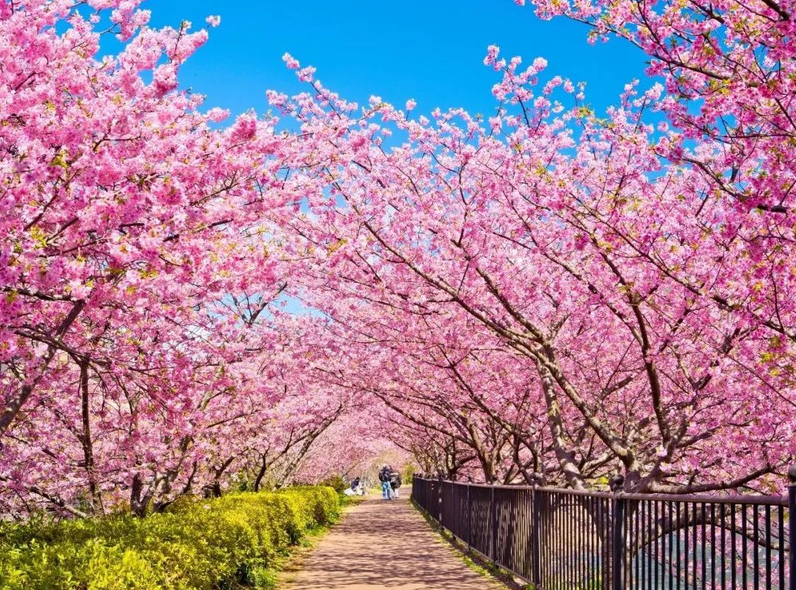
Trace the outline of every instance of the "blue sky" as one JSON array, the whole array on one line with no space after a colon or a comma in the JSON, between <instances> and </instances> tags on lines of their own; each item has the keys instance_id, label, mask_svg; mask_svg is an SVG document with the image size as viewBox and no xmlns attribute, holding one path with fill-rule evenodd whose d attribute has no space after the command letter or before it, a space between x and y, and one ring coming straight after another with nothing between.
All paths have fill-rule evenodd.
<instances>
[{"instance_id":1,"label":"blue sky","mask_svg":"<svg viewBox=\"0 0 796 590\"><path fill-rule=\"evenodd\" d=\"M210 30L210 39L185 66L180 77L182 85L207 96L206 106L228 108L234 115L252 108L261 114L267 110L265 90L273 89L291 94L304 88L284 66L281 57L287 51L304 64L317 67L316 77L344 97L364 104L371 94L400 106L411 97L419 103L415 114L428 113L434 108L464 107L472 113L492 114L495 104L490 91L498 75L482 63L488 44L499 45L503 56L521 55L527 65L538 55L547 58L550 77L557 74L587 83L587 100L600 112L615 101L627 81L644 77L645 55L620 39L592 46L586 42L587 27L564 19L540 21L529 7L519 7L510 0L402 0L321 0L287 1L199 0L188 2L173 0L147 0L142 6L152 11L152 26L177 25L186 18L197 28L205 26L204 17L215 13L223 17L220 27Z\"/></svg>"}]
</instances>

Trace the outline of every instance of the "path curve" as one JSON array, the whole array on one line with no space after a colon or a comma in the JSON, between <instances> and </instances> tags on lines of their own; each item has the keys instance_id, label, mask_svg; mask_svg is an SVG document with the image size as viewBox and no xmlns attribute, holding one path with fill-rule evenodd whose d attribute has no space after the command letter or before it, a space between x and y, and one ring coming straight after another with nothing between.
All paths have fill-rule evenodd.
<instances>
[{"instance_id":1,"label":"path curve","mask_svg":"<svg viewBox=\"0 0 796 590\"><path fill-rule=\"evenodd\" d=\"M453 549L438 536L405 498L389 501L374 497L356 506L346 513L341 522L330 531L310 554L290 586L291 590L361 590L383 588L406 590L497 590L504 587L496 584L467 568Z\"/></svg>"}]
</instances>

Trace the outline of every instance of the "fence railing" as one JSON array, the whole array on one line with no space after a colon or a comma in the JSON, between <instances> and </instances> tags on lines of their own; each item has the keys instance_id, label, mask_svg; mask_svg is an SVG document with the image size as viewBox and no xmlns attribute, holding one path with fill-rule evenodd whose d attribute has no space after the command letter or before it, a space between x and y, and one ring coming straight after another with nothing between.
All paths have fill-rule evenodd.
<instances>
[{"instance_id":1,"label":"fence railing","mask_svg":"<svg viewBox=\"0 0 796 590\"><path fill-rule=\"evenodd\" d=\"M525 486L495 486L444 481L415 476L412 485L412 499L433 519L473 550L534 585L537 590L704 590L711 589L796 590L796 566L790 540L796 540L796 485L790 485L788 496L686 496L588 492Z\"/></svg>"}]
</instances>

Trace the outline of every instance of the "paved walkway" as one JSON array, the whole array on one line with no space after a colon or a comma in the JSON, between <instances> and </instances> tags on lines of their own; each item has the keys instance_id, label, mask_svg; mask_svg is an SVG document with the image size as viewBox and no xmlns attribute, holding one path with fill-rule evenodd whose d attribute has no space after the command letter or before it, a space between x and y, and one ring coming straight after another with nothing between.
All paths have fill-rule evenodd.
<instances>
[{"instance_id":1,"label":"paved walkway","mask_svg":"<svg viewBox=\"0 0 796 590\"><path fill-rule=\"evenodd\" d=\"M307 558L302 569L294 579L291 590L360 590L384 588L406 590L486 590L502 588L469 569L457 556L454 550L442 541L404 497L398 500L386 501L374 497L351 509L344 517L321 541Z\"/></svg>"}]
</instances>

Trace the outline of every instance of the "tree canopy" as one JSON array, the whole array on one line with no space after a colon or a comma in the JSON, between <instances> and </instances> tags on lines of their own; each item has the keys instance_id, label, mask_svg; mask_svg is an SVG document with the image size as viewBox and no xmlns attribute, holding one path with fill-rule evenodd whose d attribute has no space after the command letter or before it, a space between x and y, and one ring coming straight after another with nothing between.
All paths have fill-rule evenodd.
<instances>
[{"instance_id":1,"label":"tree canopy","mask_svg":"<svg viewBox=\"0 0 796 590\"><path fill-rule=\"evenodd\" d=\"M142 515L190 492L216 493L233 484L257 487L348 472L393 446L427 472L488 481L542 483L578 488L602 487L619 470L629 491L676 493L779 488L778 476L794 455L794 356L796 352L795 173L796 149L794 2L538 1L533 6L541 19L563 16L590 24L592 37L619 37L648 53L654 86L643 92L633 82L604 116L591 110L579 85L547 72L545 59L527 66L489 46L483 63L495 71L495 112L487 118L458 109L423 117L375 97L362 106L328 89L290 55L283 58L308 88L296 97L269 91L272 113L261 117L202 108L202 99L178 86L180 66L208 39L206 30L149 28L149 13L130 0L4 0L0 5L0 405L0 504L4 513L23 515L44 505L79 515L108 511L123 503ZM118 53L100 58L100 44L107 35L117 36ZM303 313L287 313L285 301L302 302Z\"/></svg>"}]
</instances>

